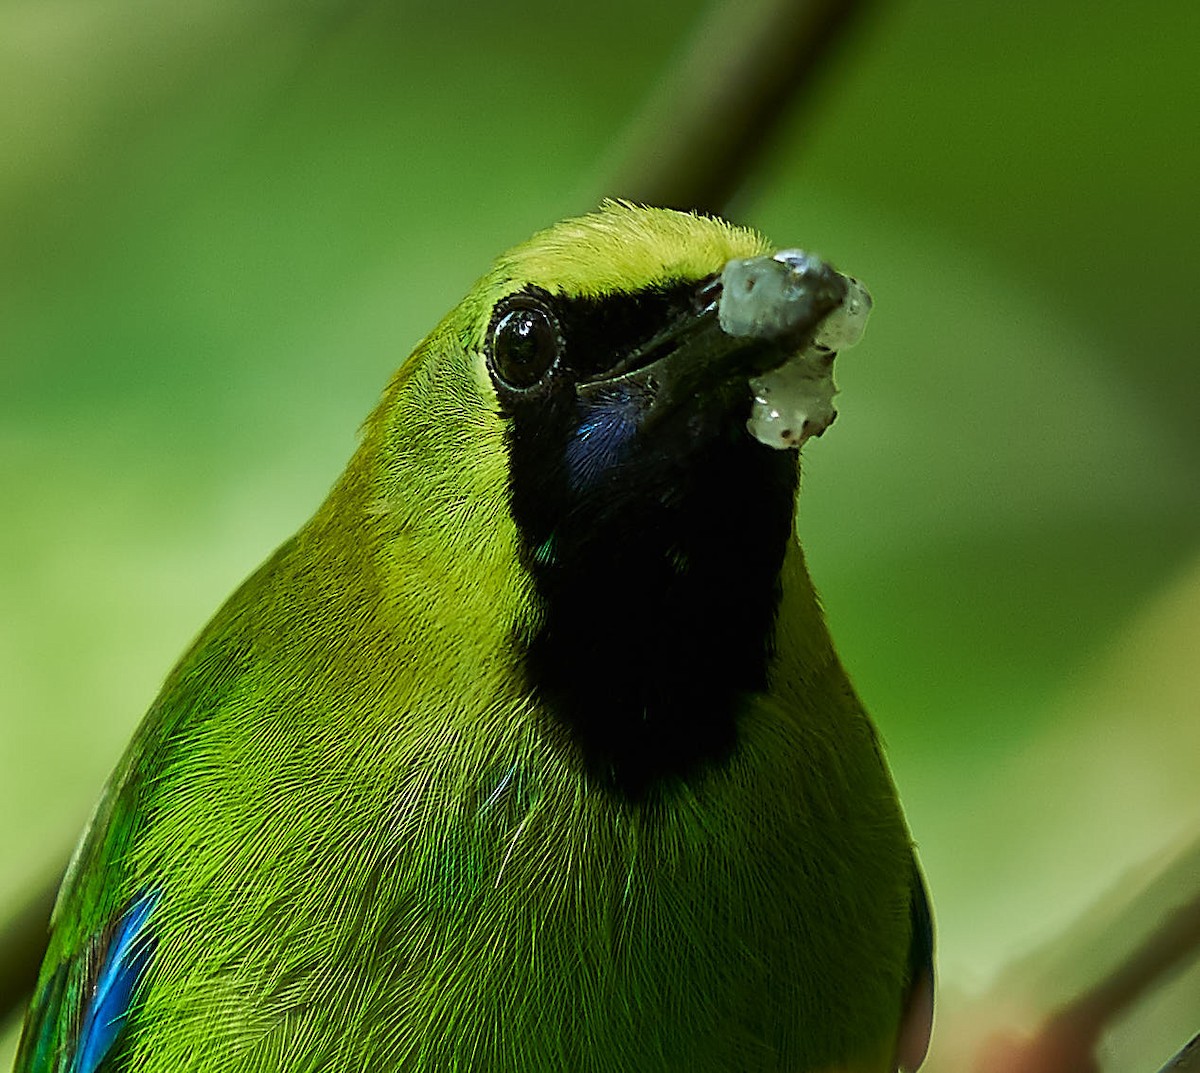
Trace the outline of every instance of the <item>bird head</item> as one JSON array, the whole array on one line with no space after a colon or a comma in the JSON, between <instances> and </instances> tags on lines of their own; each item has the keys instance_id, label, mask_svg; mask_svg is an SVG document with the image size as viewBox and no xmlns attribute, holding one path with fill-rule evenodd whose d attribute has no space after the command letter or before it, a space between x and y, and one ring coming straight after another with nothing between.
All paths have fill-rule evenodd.
<instances>
[{"instance_id":1,"label":"bird head","mask_svg":"<svg viewBox=\"0 0 1200 1073\"><path fill-rule=\"evenodd\" d=\"M779 595L779 573L792 528L798 472L796 447L832 422L834 349L856 342L871 302L858 284L802 250L773 251L761 236L712 218L609 202L599 212L559 223L506 253L401 369L367 429L384 462L382 498L405 532L425 531L444 554L488 563L521 598L490 602L514 607L512 633L531 687L575 734L591 767L643 786L668 769L677 774L731 746L737 697L763 687ZM686 744L678 739L681 707L690 706Z\"/></svg>"}]
</instances>

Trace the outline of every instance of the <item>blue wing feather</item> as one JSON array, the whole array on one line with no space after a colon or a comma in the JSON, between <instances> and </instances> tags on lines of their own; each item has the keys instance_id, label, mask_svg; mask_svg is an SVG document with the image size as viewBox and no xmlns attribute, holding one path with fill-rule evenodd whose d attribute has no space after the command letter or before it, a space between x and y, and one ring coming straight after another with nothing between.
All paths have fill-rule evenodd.
<instances>
[{"instance_id":1,"label":"blue wing feather","mask_svg":"<svg viewBox=\"0 0 1200 1073\"><path fill-rule=\"evenodd\" d=\"M60 963L34 999L15 1067L16 1073L96 1073L111 1053L125 1025L157 945L151 919L160 899L160 891L149 891L139 896L125 910L115 925L96 933L68 959Z\"/></svg>"},{"instance_id":2,"label":"blue wing feather","mask_svg":"<svg viewBox=\"0 0 1200 1073\"><path fill-rule=\"evenodd\" d=\"M160 896L158 891L144 894L127 909L109 941L93 991L84 1009L72 1073L94 1073L110 1050L124 1026L138 985L148 968L155 944L153 931L147 925Z\"/></svg>"}]
</instances>

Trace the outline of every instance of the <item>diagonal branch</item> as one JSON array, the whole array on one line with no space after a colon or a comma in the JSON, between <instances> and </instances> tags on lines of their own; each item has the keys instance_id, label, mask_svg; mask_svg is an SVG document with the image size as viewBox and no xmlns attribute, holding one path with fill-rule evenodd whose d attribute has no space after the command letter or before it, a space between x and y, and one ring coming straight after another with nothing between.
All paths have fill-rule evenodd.
<instances>
[{"instance_id":1,"label":"diagonal branch","mask_svg":"<svg viewBox=\"0 0 1200 1073\"><path fill-rule=\"evenodd\" d=\"M1200 1073L1200 1034L1198 1034L1159 1071L1159 1073Z\"/></svg>"},{"instance_id":2,"label":"diagonal branch","mask_svg":"<svg viewBox=\"0 0 1200 1073\"><path fill-rule=\"evenodd\" d=\"M680 62L668 72L616 147L603 194L637 202L721 214L747 177L753 174L784 118L799 105L811 101L818 84L869 2L865 0L743 0L716 5L694 36Z\"/></svg>"},{"instance_id":3,"label":"diagonal branch","mask_svg":"<svg viewBox=\"0 0 1200 1073\"><path fill-rule=\"evenodd\" d=\"M974 1073L1100 1073L1097 1048L1103 1034L1134 1006L1197 957L1200 946L1200 893L1193 891L1179 903L1106 975L1045 1018L1032 1038L1023 1038L1004 1032L985 1041L972 1066ZM1175 901L1181 878L1189 886L1200 858L1200 840L1185 849L1144 887L1109 930L1123 934L1128 923L1161 911L1164 902ZM1161 1073L1182 1073L1193 1068L1200 1073L1200 1046L1194 1040ZM1055 963L1077 958L1079 938L1055 941L1055 952L1039 957L1053 971ZM994 1003L1003 1009L1004 1001Z\"/></svg>"}]
</instances>

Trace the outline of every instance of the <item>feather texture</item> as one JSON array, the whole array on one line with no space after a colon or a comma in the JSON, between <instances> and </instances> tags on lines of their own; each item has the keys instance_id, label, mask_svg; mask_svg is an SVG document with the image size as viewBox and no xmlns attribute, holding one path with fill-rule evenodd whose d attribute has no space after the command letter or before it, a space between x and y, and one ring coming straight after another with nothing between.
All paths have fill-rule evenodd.
<instances>
[{"instance_id":1,"label":"feather texture","mask_svg":"<svg viewBox=\"0 0 1200 1073\"><path fill-rule=\"evenodd\" d=\"M729 758L638 802L597 790L571 738L526 676L522 650L546 616L510 508L509 440L481 349L493 306L529 282L553 294L592 298L707 277L729 259L767 250L760 236L696 216L610 204L601 213L559 225L509 253L416 349L367 421L359 450L317 514L230 598L172 672L114 776L59 901L51 945L16 1067L19 1073L92 1073L107 1053L111 1072L388 1071L790 1073L839 1068L875 1073L889 1068L910 968L912 846L874 732L836 657L794 536L783 558L767 688L739 701L737 748ZM612 455L628 431L600 422L581 434ZM81 983L88 960L101 966L91 999ZM607 593L637 614L637 593Z\"/></svg>"}]
</instances>

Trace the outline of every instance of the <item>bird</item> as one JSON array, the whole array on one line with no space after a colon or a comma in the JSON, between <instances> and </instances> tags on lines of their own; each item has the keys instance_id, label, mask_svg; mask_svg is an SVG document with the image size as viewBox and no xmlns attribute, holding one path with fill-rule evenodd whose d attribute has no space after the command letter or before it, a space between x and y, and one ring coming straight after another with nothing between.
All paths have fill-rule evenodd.
<instances>
[{"instance_id":1,"label":"bird","mask_svg":"<svg viewBox=\"0 0 1200 1073\"><path fill-rule=\"evenodd\" d=\"M42 971L25 1020L15 1073L350 1073L873 1073L918 1067L928 1047L933 1006L933 927L926 888L878 734L837 657L796 531L800 447L833 421L832 357L859 335L871 302L864 287L802 249L774 249L759 233L701 214L607 200L595 211L556 223L506 252L401 364L363 426L356 452L314 516L231 595L173 668L106 785L61 885Z\"/></svg>"}]
</instances>

